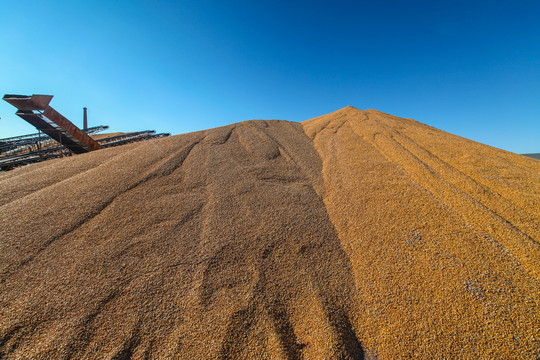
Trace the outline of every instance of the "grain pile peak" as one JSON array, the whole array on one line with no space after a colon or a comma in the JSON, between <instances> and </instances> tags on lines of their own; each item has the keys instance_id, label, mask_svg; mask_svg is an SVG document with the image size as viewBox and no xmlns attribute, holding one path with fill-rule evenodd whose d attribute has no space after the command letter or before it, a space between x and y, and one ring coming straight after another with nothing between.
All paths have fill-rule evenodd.
<instances>
[{"instance_id":1,"label":"grain pile peak","mask_svg":"<svg viewBox=\"0 0 540 360\"><path fill-rule=\"evenodd\" d=\"M539 281L540 166L538 161L483 145L408 119L399 118L374 110L363 111L350 106L336 112L300 123L284 121L248 121L224 127L114 148L29 166L0 175L0 358L58 359L360 359L427 358L537 358L540 350Z\"/></svg>"},{"instance_id":2,"label":"grain pile peak","mask_svg":"<svg viewBox=\"0 0 540 360\"><path fill-rule=\"evenodd\" d=\"M361 317L357 333L363 344L384 359L407 358L513 358L536 359L540 352L540 165L538 161L461 138L410 119L403 119L374 110L363 111L348 107L334 113L303 122L306 134L313 140L322 160L325 189L324 203L351 263L358 299L357 310Z\"/></svg>"}]
</instances>

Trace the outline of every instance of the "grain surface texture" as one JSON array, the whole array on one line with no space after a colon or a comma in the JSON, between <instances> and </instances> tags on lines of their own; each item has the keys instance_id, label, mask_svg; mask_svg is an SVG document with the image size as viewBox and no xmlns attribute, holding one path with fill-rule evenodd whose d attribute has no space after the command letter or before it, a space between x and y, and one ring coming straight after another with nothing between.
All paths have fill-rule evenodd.
<instances>
[{"instance_id":1,"label":"grain surface texture","mask_svg":"<svg viewBox=\"0 0 540 360\"><path fill-rule=\"evenodd\" d=\"M498 359L537 359L540 352L540 161L480 144L414 121L376 111L348 108L300 123L277 120L257 120L44 162L0 174L0 359Z\"/></svg>"}]
</instances>

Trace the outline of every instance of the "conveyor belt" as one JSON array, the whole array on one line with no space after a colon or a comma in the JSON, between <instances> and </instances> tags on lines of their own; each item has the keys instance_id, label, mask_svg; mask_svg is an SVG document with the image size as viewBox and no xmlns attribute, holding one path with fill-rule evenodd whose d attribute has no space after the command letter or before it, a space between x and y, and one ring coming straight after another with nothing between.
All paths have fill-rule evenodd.
<instances>
[{"instance_id":1,"label":"conveyor belt","mask_svg":"<svg viewBox=\"0 0 540 360\"><path fill-rule=\"evenodd\" d=\"M30 96L22 95L14 95L6 94L3 99L18 109L16 114L35 127L67 148L74 153L79 154L103 148L97 142L50 106L48 106L53 96L47 95L34 95Z\"/></svg>"},{"instance_id":2,"label":"conveyor belt","mask_svg":"<svg viewBox=\"0 0 540 360\"><path fill-rule=\"evenodd\" d=\"M0 170L9 170L19 166L38 162L71 154L71 152L65 153L66 149L63 145L57 147L49 148L38 151L32 151L27 153L4 158L0 158ZM104 147L112 147L134 142L160 138L171 135L168 133L163 133L155 134L154 130L143 131L123 134L97 140L98 143Z\"/></svg>"}]
</instances>

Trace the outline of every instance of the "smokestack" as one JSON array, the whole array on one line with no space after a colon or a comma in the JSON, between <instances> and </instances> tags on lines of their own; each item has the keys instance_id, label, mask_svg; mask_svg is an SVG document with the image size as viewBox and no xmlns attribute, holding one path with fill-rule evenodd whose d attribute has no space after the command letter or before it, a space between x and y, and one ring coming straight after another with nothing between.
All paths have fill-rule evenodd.
<instances>
[{"instance_id":1,"label":"smokestack","mask_svg":"<svg viewBox=\"0 0 540 360\"><path fill-rule=\"evenodd\" d=\"M85 106L83 109L83 129L85 132L88 128L87 112L87 108Z\"/></svg>"}]
</instances>

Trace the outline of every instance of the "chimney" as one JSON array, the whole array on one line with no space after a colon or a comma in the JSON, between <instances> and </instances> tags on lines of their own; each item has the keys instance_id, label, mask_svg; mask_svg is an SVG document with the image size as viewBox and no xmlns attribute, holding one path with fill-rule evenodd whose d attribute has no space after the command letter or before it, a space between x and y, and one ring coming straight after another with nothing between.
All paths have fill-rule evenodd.
<instances>
[{"instance_id":1,"label":"chimney","mask_svg":"<svg viewBox=\"0 0 540 360\"><path fill-rule=\"evenodd\" d=\"M83 109L83 129L85 132L88 128L87 112L87 108L85 106Z\"/></svg>"}]
</instances>

